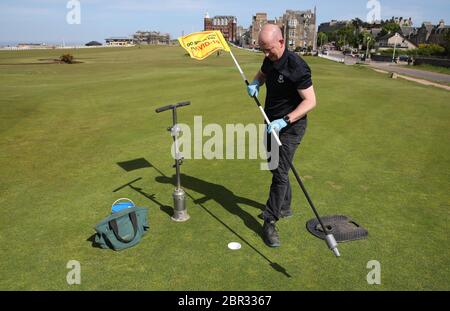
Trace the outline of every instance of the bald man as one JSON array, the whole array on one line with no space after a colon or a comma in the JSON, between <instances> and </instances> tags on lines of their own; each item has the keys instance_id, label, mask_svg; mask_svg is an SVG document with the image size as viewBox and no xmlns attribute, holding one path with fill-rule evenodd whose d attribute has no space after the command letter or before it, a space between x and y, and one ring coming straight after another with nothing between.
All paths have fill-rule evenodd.
<instances>
[{"instance_id":1,"label":"bald man","mask_svg":"<svg viewBox=\"0 0 450 311\"><path fill-rule=\"evenodd\" d=\"M260 217L264 219L263 232L263 239L268 246L275 247L280 246L280 239L275 224L280 218L292 216L291 203L292 193L288 175L290 167L288 159L292 160L304 134L307 126L307 113L316 106L316 99L311 77L311 70L304 60L294 53L287 50L280 28L276 25L266 24L262 29L259 35L259 45L265 56L262 66L248 87L249 96L258 96L259 87L265 84L267 91L264 110L271 122L268 126L268 150L270 150L270 133L274 130L278 132L282 145L279 150L279 159L278 166L271 170L272 176L269 197L266 204L265 210Z\"/></svg>"}]
</instances>

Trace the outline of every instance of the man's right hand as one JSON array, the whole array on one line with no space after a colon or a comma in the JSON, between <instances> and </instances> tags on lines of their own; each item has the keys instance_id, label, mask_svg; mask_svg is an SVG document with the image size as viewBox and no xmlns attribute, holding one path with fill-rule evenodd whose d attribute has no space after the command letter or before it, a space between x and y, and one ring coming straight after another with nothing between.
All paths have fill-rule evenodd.
<instances>
[{"instance_id":1,"label":"man's right hand","mask_svg":"<svg viewBox=\"0 0 450 311\"><path fill-rule=\"evenodd\" d=\"M258 80L254 80L247 86L247 90L250 97L254 97L253 96L257 97L259 92L259 82Z\"/></svg>"}]
</instances>

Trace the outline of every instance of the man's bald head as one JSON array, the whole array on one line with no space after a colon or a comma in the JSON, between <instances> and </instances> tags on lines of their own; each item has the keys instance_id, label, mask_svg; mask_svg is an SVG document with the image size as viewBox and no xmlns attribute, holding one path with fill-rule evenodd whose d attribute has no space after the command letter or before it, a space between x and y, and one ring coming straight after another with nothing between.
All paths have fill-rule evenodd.
<instances>
[{"instance_id":1,"label":"man's bald head","mask_svg":"<svg viewBox=\"0 0 450 311\"><path fill-rule=\"evenodd\" d=\"M283 40L283 36L282 35L281 30L277 25L271 24L265 24L262 28L259 34L259 42L262 43L269 43L278 42L279 40Z\"/></svg>"},{"instance_id":2,"label":"man's bald head","mask_svg":"<svg viewBox=\"0 0 450 311\"><path fill-rule=\"evenodd\" d=\"M262 28L259 34L259 44L260 48L264 53L266 57L272 61L276 61L280 59L284 52L285 48L284 41L281 30L277 25L271 24L265 24Z\"/></svg>"}]
</instances>

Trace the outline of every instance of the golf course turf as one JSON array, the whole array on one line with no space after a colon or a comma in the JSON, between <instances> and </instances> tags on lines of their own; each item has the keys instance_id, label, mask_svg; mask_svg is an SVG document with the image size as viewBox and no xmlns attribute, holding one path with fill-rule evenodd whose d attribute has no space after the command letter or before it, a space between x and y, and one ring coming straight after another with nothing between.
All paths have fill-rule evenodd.
<instances>
[{"instance_id":1,"label":"golf course turf","mask_svg":"<svg viewBox=\"0 0 450 311\"><path fill-rule=\"evenodd\" d=\"M369 231L368 239L339 244L341 258L336 258L323 242L307 232L304 223L315 216L291 174L293 217L278 222L282 247L275 249L267 248L260 236L262 221L257 217L267 200L271 174L260 169L261 159L186 159L181 168L181 184L188 194L187 203L190 220L182 224L171 221L173 160L170 154L171 138L167 128L172 123L170 112L155 114L157 107L188 100L192 103L178 111L179 122L193 126L194 116L202 116L202 124L257 124L263 122L260 113L249 96L229 54L213 55L201 62L189 58L181 47L146 47L61 50L0 51L0 202L2 209L0 220L0 290L378 290L450 290L450 264L450 92L402 80L394 80L363 66L348 66L317 58L305 57L312 70L318 105L309 115L307 130L294 162L320 214L349 216ZM148 207L150 229L137 246L118 252L93 247L94 225L109 214L112 202L121 197L131 198L138 206ZM248 79L252 79L262 62L263 54L233 49ZM81 284L69 286L66 280L69 260L78 260L81 266ZM381 285L369 285L367 280L369 260L378 260L381 266ZM75 56L77 64L41 64L40 59L55 59L67 52ZM227 248L229 242L239 242L243 247L237 251ZM266 89L262 86L259 97L263 103ZM132 186L120 187L134 180ZM119 163L132 163L127 168Z\"/></svg>"}]
</instances>

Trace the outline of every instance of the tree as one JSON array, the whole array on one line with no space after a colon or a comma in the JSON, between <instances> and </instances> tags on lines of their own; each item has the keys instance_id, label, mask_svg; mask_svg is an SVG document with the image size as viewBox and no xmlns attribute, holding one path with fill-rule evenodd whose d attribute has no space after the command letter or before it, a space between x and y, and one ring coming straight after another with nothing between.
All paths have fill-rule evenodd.
<instances>
[{"instance_id":1,"label":"tree","mask_svg":"<svg viewBox=\"0 0 450 311\"><path fill-rule=\"evenodd\" d=\"M336 40L338 45L341 49L348 45L349 46L353 47L357 47L358 45L358 36L356 30L356 28L351 25L350 25L338 30L337 33L337 40Z\"/></svg>"},{"instance_id":2,"label":"tree","mask_svg":"<svg viewBox=\"0 0 450 311\"><path fill-rule=\"evenodd\" d=\"M439 45L435 44L419 44L419 48L418 49L417 54L423 56L439 56L444 54L445 52L445 48Z\"/></svg>"},{"instance_id":3,"label":"tree","mask_svg":"<svg viewBox=\"0 0 450 311\"><path fill-rule=\"evenodd\" d=\"M370 56L369 55L369 50L374 47L375 43L375 40L372 34L366 31L361 33L359 38L360 38L362 44L366 51L366 57Z\"/></svg>"},{"instance_id":4,"label":"tree","mask_svg":"<svg viewBox=\"0 0 450 311\"><path fill-rule=\"evenodd\" d=\"M450 56L450 31L447 31L444 37L445 41L444 43L444 47L446 50L447 57L448 56Z\"/></svg>"},{"instance_id":5,"label":"tree","mask_svg":"<svg viewBox=\"0 0 450 311\"><path fill-rule=\"evenodd\" d=\"M328 43L328 37L326 33L323 32L319 32L317 38L318 42L317 42L320 47L324 46L322 45Z\"/></svg>"},{"instance_id":6,"label":"tree","mask_svg":"<svg viewBox=\"0 0 450 311\"><path fill-rule=\"evenodd\" d=\"M363 22L360 18L356 18L352 20L352 25L356 28L358 29L359 27L363 27L368 23Z\"/></svg>"},{"instance_id":7,"label":"tree","mask_svg":"<svg viewBox=\"0 0 450 311\"><path fill-rule=\"evenodd\" d=\"M328 38L328 42L334 42L332 41L336 42L338 40L337 31L332 32L324 33L326 34Z\"/></svg>"},{"instance_id":8,"label":"tree","mask_svg":"<svg viewBox=\"0 0 450 311\"><path fill-rule=\"evenodd\" d=\"M385 23L382 28L382 31L380 32L380 36L382 36L389 33L393 33L401 31L400 30L400 26L396 23L391 21L386 23Z\"/></svg>"},{"instance_id":9,"label":"tree","mask_svg":"<svg viewBox=\"0 0 450 311\"><path fill-rule=\"evenodd\" d=\"M419 56L441 56L445 55L446 51L447 50L443 47L439 45L435 44L419 44L419 48L413 49L404 52L408 55L415 57L415 58Z\"/></svg>"},{"instance_id":10,"label":"tree","mask_svg":"<svg viewBox=\"0 0 450 311\"><path fill-rule=\"evenodd\" d=\"M359 44L361 44L363 48L364 49L369 48L369 49L374 47L375 43L375 40L373 36L370 32L364 31L365 32L361 32L358 37Z\"/></svg>"}]
</instances>

